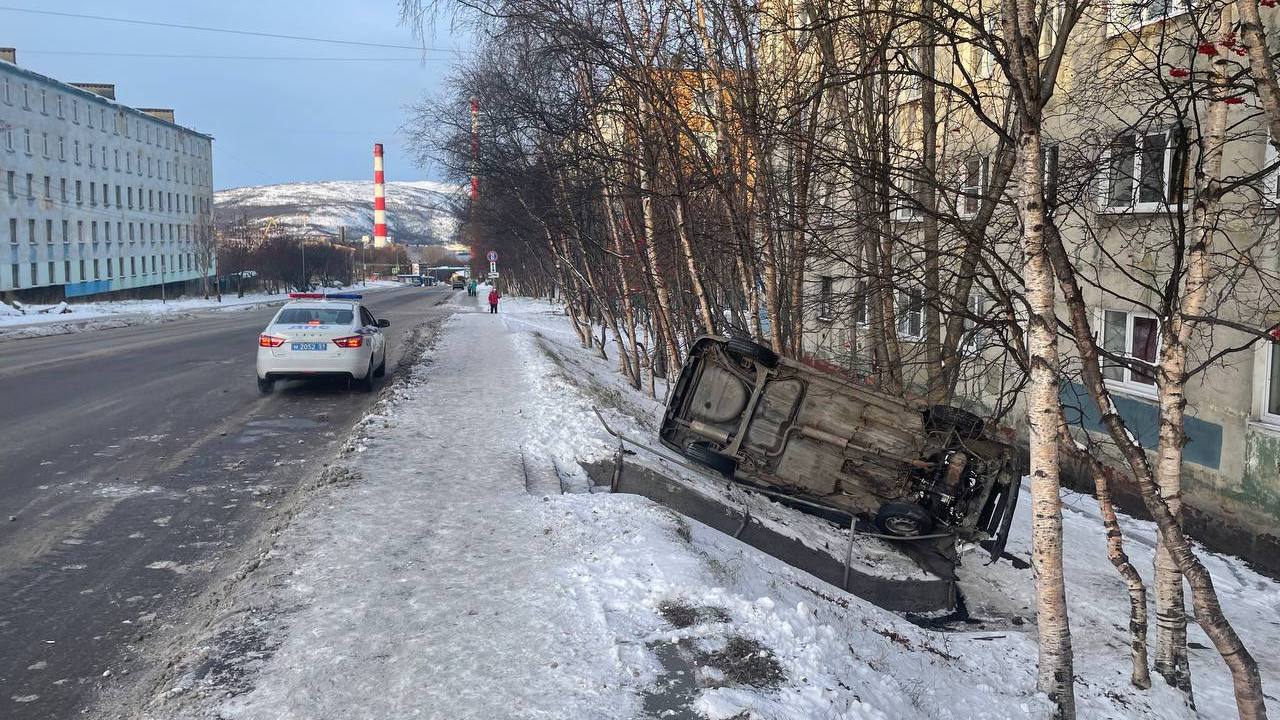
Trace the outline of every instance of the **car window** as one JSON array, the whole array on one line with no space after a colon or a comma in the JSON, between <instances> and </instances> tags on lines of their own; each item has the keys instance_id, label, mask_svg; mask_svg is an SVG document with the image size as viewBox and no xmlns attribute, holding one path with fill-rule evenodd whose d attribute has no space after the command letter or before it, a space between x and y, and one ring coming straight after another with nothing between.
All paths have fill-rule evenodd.
<instances>
[{"instance_id":1,"label":"car window","mask_svg":"<svg viewBox=\"0 0 1280 720\"><path fill-rule=\"evenodd\" d=\"M366 308L360 307L361 322L363 326L375 326L376 322L370 312Z\"/></svg>"},{"instance_id":2,"label":"car window","mask_svg":"<svg viewBox=\"0 0 1280 720\"><path fill-rule=\"evenodd\" d=\"M353 317L353 311L349 308L312 308L299 307L283 309L275 322L279 324L332 324L347 325L351 324Z\"/></svg>"}]
</instances>

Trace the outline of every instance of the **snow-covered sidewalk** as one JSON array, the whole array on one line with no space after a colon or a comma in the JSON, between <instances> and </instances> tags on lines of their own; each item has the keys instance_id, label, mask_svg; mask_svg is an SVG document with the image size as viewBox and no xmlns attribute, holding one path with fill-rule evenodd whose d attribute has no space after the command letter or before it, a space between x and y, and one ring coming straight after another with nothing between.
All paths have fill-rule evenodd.
<instances>
[{"instance_id":1,"label":"snow-covered sidewalk","mask_svg":"<svg viewBox=\"0 0 1280 720\"><path fill-rule=\"evenodd\" d=\"M565 319L543 303L504 299L502 315L488 315L464 297L431 353L366 421L336 475L348 481L327 486L295 518L238 602L241 627L218 627L146 718L356 718L378 720L409 718L850 718L884 720L1049 717L1050 704L1034 692L1035 644L1028 625L995 632L926 631L640 497L599 493L541 494L538 477L562 475L569 487L586 490L575 462L603 458L612 449L589 409L603 392L619 407L646 408L644 395L612 387L593 388L588 376L609 368L575 348ZM1078 657L1080 717L1192 718L1168 689L1132 693L1115 673L1127 656L1122 644L1106 658ZM1002 583L1030 582L1010 570L983 576L983 601L995 602ZM1114 615L1104 634L1119 637L1123 615Z\"/></svg>"}]
</instances>

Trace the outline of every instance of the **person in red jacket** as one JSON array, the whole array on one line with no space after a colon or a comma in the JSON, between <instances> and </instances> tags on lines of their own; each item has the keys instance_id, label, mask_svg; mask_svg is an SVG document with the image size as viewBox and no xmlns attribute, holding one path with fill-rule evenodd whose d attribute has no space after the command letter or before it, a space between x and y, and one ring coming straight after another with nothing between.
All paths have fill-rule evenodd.
<instances>
[{"instance_id":1,"label":"person in red jacket","mask_svg":"<svg viewBox=\"0 0 1280 720\"><path fill-rule=\"evenodd\" d=\"M491 314L497 314L500 296L495 286L490 292L488 296L488 300Z\"/></svg>"}]
</instances>

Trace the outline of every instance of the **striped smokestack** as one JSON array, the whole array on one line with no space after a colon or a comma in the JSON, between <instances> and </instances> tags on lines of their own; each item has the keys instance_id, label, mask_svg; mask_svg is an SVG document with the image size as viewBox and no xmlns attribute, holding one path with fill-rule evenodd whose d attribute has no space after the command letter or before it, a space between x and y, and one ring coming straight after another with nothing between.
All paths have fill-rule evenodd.
<instances>
[{"instance_id":1,"label":"striped smokestack","mask_svg":"<svg viewBox=\"0 0 1280 720\"><path fill-rule=\"evenodd\" d=\"M373 150L374 162L374 247L381 247L387 245L387 233L385 195L385 184L383 162L383 147L381 143L376 143Z\"/></svg>"}]
</instances>

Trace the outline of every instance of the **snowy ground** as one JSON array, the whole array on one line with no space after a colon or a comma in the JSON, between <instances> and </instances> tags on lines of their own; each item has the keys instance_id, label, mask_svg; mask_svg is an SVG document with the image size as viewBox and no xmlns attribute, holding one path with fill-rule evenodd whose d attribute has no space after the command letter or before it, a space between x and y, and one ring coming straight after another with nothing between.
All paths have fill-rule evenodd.
<instances>
[{"instance_id":1,"label":"snowy ground","mask_svg":"<svg viewBox=\"0 0 1280 720\"><path fill-rule=\"evenodd\" d=\"M157 299L141 300L118 300L63 303L56 305L24 305L25 314L7 304L0 303L0 339L13 339L62 334L81 331L162 322L186 316L193 311L210 310L238 310L286 300L286 294L250 293L241 298L233 294L225 294L220 302L214 297L207 299L196 297L173 298L163 302ZM366 286L351 286L347 291L356 291L401 286L396 281L375 281ZM327 292L343 292L335 288Z\"/></svg>"},{"instance_id":2,"label":"snowy ground","mask_svg":"<svg viewBox=\"0 0 1280 720\"><path fill-rule=\"evenodd\" d=\"M504 299L502 315L490 316L459 295L461 305L432 351L364 422L326 485L281 535L270 555L153 701L147 718L715 718L851 718L884 720L1048 717L1048 702L1034 692L1035 647L1030 606L1030 572L969 560L962 572L969 601L987 621L978 631L925 630L640 497L589 492L577 462L602 458L613 449L589 408L600 405L632 434L654 425L655 402L613 380L608 364L581 351L562 314L541 302ZM1105 559L1102 531L1087 498L1071 495L1066 523L1081 718L1195 718L1164 688L1138 693L1127 686L1124 589ZM1264 665L1264 680L1272 690L1280 685L1275 647L1280 646L1280 588L1230 558L1209 557L1226 606ZM1192 650L1201 718L1233 717L1225 669L1209 650ZM1130 553L1140 566L1150 566L1150 525L1131 521ZM1011 549L1025 554L1027 517L1024 509ZM543 494L547 476L577 492Z\"/></svg>"}]
</instances>

